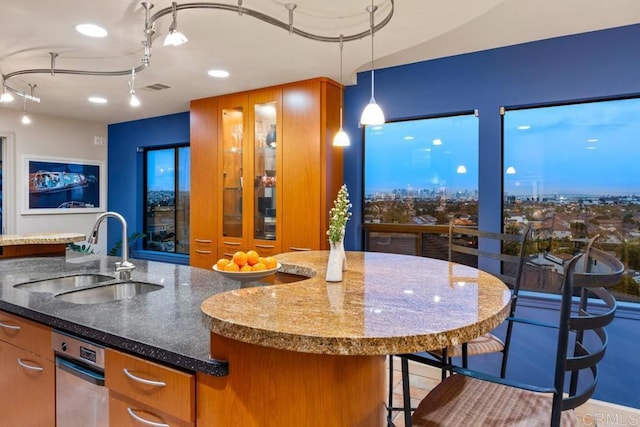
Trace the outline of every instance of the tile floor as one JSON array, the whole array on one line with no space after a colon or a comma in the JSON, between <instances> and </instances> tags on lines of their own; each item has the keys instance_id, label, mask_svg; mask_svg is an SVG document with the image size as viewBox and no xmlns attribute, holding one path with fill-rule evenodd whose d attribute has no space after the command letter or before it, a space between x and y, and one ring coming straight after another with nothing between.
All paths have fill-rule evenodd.
<instances>
[{"instance_id":1,"label":"tile floor","mask_svg":"<svg viewBox=\"0 0 640 427\"><path fill-rule=\"evenodd\" d=\"M591 400L575 410L582 423L581 427L587 427L640 426L640 410L599 401ZM440 381L440 371L432 367L410 362L410 391L412 407L416 407L425 394ZM394 375L393 379L394 385L393 406L398 407L402 406L402 389L400 367L400 361L396 358L394 362ZM397 427L405 427L402 411L394 412L393 424Z\"/></svg>"}]
</instances>

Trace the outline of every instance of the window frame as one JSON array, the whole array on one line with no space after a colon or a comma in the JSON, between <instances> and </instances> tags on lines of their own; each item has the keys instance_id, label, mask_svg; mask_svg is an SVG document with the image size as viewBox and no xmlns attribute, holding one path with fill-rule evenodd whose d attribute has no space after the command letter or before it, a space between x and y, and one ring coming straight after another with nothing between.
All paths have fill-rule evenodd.
<instances>
[{"instance_id":1,"label":"window frame","mask_svg":"<svg viewBox=\"0 0 640 427\"><path fill-rule=\"evenodd\" d=\"M427 120L458 117L465 116L474 116L477 120L477 143L478 157L476 166L477 174L476 178L477 184L476 192L479 193L480 175L479 165L480 149L480 118L478 109L465 110L426 115L408 117L387 121L383 124L388 124ZM363 197L362 200L362 214L361 222L365 228L369 224L377 224L370 222L366 222L366 206L367 194L366 189L367 165L367 161L366 157L367 153L367 129L373 125L364 125L362 128L362 156L363 162L362 166L363 170L361 189ZM362 239L362 247L366 247L366 237L363 232ZM399 223L399 225L406 225L409 223ZM444 224L438 224L435 226L446 225Z\"/></svg>"},{"instance_id":2,"label":"window frame","mask_svg":"<svg viewBox=\"0 0 640 427\"><path fill-rule=\"evenodd\" d=\"M147 247L148 241L148 217L147 213L148 191L148 173L149 161L148 157L149 153L154 151L173 150L174 154L173 163L174 171L174 197L175 201L174 218L174 223L177 228L178 222L178 206L180 187L180 182L179 178L180 170L180 150L183 148L188 148L189 166L188 174L190 175L190 142L179 143L157 146L151 146L143 148L143 180L142 203L142 228L145 235L141 244L142 250L146 252L160 255L175 256L189 256L189 244L186 252L177 252L177 245L174 246L174 251L166 251L149 248ZM190 233L190 224L187 225Z\"/></svg>"},{"instance_id":3,"label":"window frame","mask_svg":"<svg viewBox=\"0 0 640 427\"><path fill-rule=\"evenodd\" d=\"M501 143L501 180L500 184L501 188L501 210L500 210L502 229L506 231L506 209L507 205L505 191L506 183L505 181L507 165L505 161L506 141L505 122L506 116L510 112L537 109L561 107L566 106L573 106L631 100L636 100L640 103L640 95L627 94L620 96L595 97L586 99L555 101L557 102L542 102L533 104L508 106L500 107ZM636 308L640 307L640 296L619 292L616 293L616 297L620 303L630 308ZM533 290L522 287L522 293L532 298L545 299L555 299L558 294L540 290ZM623 260L627 271L630 269L627 260ZM626 295L632 299L623 299ZM632 280L630 274L628 280ZM625 241L620 244L624 245Z\"/></svg>"}]
</instances>

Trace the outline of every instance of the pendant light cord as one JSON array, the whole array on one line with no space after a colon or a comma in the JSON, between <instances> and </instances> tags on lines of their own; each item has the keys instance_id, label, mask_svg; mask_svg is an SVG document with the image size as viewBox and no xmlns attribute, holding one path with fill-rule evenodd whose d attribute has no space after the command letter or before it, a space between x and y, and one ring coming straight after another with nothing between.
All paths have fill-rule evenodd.
<instances>
[{"instance_id":1,"label":"pendant light cord","mask_svg":"<svg viewBox=\"0 0 640 427\"><path fill-rule=\"evenodd\" d=\"M343 125L343 94L344 90L343 75L343 34L340 34L340 83L343 87L341 88L340 95L340 129L342 129Z\"/></svg>"},{"instance_id":2,"label":"pendant light cord","mask_svg":"<svg viewBox=\"0 0 640 427\"><path fill-rule=\"evenodd\" d=\"M374 13L378 6L374 6L374 0L371 1L371 6L367 8L370 14L370 23L371 45L371 100L374 101L374 78L375 80L374 73L374 39L373 41L374 33Z\"/></svg>"}]
</instances>

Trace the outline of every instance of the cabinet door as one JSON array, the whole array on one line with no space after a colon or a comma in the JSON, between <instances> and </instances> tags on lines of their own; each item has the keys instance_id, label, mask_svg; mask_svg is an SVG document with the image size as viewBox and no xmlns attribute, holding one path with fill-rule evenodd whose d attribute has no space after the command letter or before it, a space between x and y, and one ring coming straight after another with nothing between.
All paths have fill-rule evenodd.
<instances>
[{"instance_id":1,"label":"cabinet door","mask_svg":"<svg viewBox=\"0 0 640 427\"><path fill-rule=\"evenodd\" d=\"M309 81L298 84L287 86L283 89L283 123L284 141L282 151L283 158L282 185L283 208L282 217L283 230L282 251L321 249L320 224L321 190L320 186L322 165L321 144L319 82Z\"/></svg>"},{"instance_id":2,"label":"cabinet door","mask_svg":"<svg viewBox=\"0 0 640 427\"><path fill-rule=\"evenodd\" d=\"M220 245L226 248L230 251L246 249L249 224L243 220L245 216L247 195L251 196L250 192L245 190L245 173L251 166L246 147L247 95L232 95L219 98L218 102L219 120L218 132L219 172L220 185L219 202L220 221L219 226Z\"/></svg>"},{"instance_id":3,"label":"cabinet door","mask_svg":"<svg viewBox=\"0 0 640 427\"><path fill-rule=\"evenodd\" d=\"M284 86L283 92L283 171L282 176L283 220L282 251L321 249L328 249L326 231L328 227L328 216L338 190L342 184L343 148L332 146L333 137L339 128L341 87L328 79L320 78Z\"/></svg>"},{"instance_id":4,"label":"cabinet door","mask_svg":"<svg viewBox=\"0 0 640 427\"><path fill-rule=\"evenodd\" d=\"M22 349L0 341L0 424L10 426L55 426L55 367L53 362Z\"/></svg>"},{"instance_id":5,"label":"cabinet door","mask_svg":"<svg viewBox=\"0 0 640 427\"><path fill-rule=\"evenodd\" d=\"M191 101L190 113L191 184L190 235L190 265L205 268L211 268L217 258L216 250L217 244L216 237L216 217L217 199L216 195L217 183L216 165L217 161L217 124L218 114L216 97Z\"/></svg>"},{"instance_id":6,"label":"cabinet door","mask_svg":"<svg viewBox=\"0 0 640 427\"><path fill-rule=\"evenodd\" d=\"M279 192L279 183L281 167L282 133L282 90L278 88L256 91L249 95L249 137L252 147L252 195L249 208L252 213L250 221L251 242L249 246L257 250L260 255L267 256L280 252L280 227L279 214L282 210L282 198Z\"/></svg>"}]
</instances>

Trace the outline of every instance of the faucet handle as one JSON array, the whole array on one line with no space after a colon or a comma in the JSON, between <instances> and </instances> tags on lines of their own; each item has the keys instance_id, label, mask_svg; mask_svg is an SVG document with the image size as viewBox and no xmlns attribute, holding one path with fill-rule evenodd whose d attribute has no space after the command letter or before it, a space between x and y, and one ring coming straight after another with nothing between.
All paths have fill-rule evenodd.
<instances>
[{"instance_id":1,"label":"faucet handle","mask_svg":"<svg viewBox=\"0 0 640 427\"><path fill-rule=\"evenodd\" d=\"M117 271L130 271L136 268L135 265L127 261L128 262L115 262L116 270Z\"/></svg>"}]
</instances>

